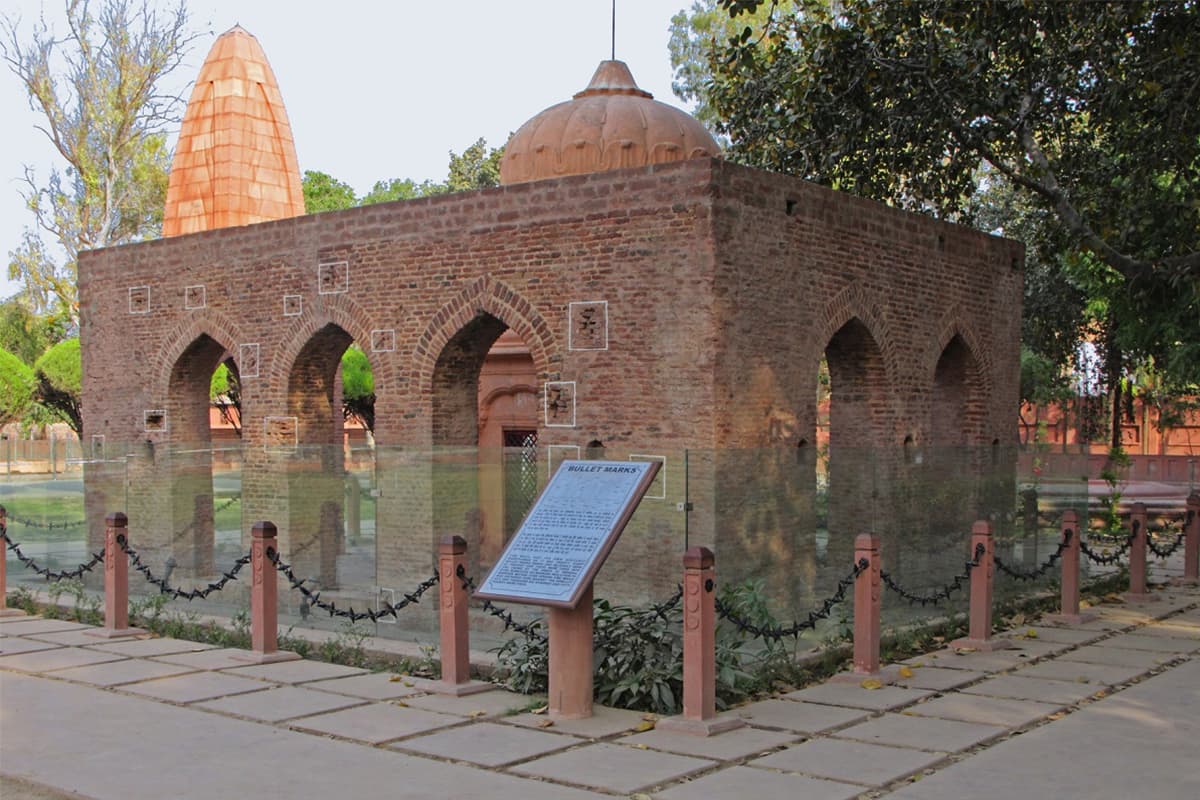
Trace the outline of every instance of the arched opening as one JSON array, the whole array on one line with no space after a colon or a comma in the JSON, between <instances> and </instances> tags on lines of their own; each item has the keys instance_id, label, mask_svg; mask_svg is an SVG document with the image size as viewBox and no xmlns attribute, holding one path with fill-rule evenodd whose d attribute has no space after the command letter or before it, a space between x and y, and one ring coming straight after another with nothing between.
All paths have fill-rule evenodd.
<instances>
[{"instance_id":1,"label":"arched opening","mask_svg":"<svg viewBox=\"0 0 1200 800\"><path fill-rule=\"evenodd\" d=\"M963 447L981 442L981 425L983 413L979 366L969 348L959 335L955 335L945 347L935 367L930 432L934 447Z\"/></svg>"},{"instance_id":2,"label":"arched opening","mask_svg":"<svg viewBox=\"0 0 1200 800\"><path fill-rule=\"evenodd\" d=\"M538 411L535 367L529 348L519 336L495 316L481 312L449 340L438 357L433 375L434 523L436 537L449 533L465 535L483 567L492 564L535 500L538 488Z\"/></svg>"}]
</instances>

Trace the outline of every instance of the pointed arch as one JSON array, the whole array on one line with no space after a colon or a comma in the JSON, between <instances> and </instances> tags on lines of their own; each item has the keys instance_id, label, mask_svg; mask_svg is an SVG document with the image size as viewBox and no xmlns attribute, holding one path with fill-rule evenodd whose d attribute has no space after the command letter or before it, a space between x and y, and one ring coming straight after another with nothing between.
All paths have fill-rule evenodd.
<instances>
[{"instance_id":1,"label":"pointed arch","mask_svg":"<svg viewBox=\"0 0 1200 800\"><path fill-rule=\"evenodd\" d=\"M173 326L167 333L158 349L159 361L156 372L153 396L164 397L169 396L172 375L185 352L202 336L206 336L219 344L236 359L237 344L242 340L240 329L232 319L214 309L205 309L192 312Z\"/></svg>"}]
</instances>

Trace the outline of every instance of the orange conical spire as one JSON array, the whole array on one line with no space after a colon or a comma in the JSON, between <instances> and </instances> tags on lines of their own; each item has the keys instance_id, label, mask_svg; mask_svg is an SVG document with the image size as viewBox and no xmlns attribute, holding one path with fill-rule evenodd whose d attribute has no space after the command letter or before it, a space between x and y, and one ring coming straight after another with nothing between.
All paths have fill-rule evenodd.
<instances>
[{"instance_id":1,"label":"orange conical spire","mask_svg":"<svg viewBox=\"0 0 1200 800\"><path fill-rule=\"evenodd\" d=\"M305 214L300 175L293 137L276 79L258 40L238 25L218 37L202 66L184 116L170 174L162 235L171 236L285 218Z\"/></svg>"}]
</instances>

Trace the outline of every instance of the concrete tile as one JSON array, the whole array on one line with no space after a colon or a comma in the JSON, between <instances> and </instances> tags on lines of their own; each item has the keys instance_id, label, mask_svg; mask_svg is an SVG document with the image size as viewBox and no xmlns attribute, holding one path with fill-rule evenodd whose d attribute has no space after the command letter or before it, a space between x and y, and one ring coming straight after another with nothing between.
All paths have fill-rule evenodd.
<instances>
[{"instance_id":1,"label":"concrete tile","mask_svg":"<svg viewBox=\"0 0 1200 800\"><path fill-rule=\"evenodd\" d=\"M53 643L31 639L27 639L20 637L0 637L0 656L45 650L54 649L61 646Z\"/></svg>"},{"instance_id":2,"label":"concrete tile","mask_svg":"<svg viewBox=\"0 0 1200 800\"><path fill-rule=\"evenodd\" d=\"M8 625L44 619L37 615L26 615L24 616L0 617L0 631L6 630Z\"/></svg>"},{"instance_id":3,"label":"concrete tile","mask_svg":"<svg viewBox=\"0 0 1200 800\"><path fill-rule=\"evenodd\" d=\"M100 642L111 641L94 635L96 628L89 627L72 630L32 634L28 637L55 644L67 646L86 646Z\"/></svg>"},{"instance_id":4,"label":"concrete tile","mask_svg":"<svg viewBox=\"0 0 1200 800\"><path fill-rule=\"evenodd\" d=\"M186 641L167 637L159 638L131 639L108 641L96 638L93 643L88 645L89 649L104 651L132 657L152 657L164 655L206 651L215 649L214 645Z\"/></svg>"},{"instance_id":5,"label":"concrete tile","mask_svg":"<svg viewBox=\"0 0 1200 800\"><path fill-rule=\"evenodd\" d=\"M269 685L262 682L246 678L202 671L140 683L122 687L124 691L178 703L188 703L267 689Z\"/></svg>"},{"instance_id":6,"label":"concrete tile","mask_svg":"<svg viewBox=\"0 0 1200 800\"><path fill-rule=\"evenodd\" d=\"M1162 636L1146 635L1139 633L1130 633L1117 636L1099 643L1096 645L1112 648L1149 651L1172 654L1187 654L1200 652L1200 639L1191 640L1187 639Z\"/></svg>"},{"instance_id":7,"label":"concrete tile","mask_svg":"<svg viewBox=\"0 0 1200 800\"><path fill-rule=\"evenodd\" d=\"M291 661L247 666L243 663L241 667L222 669L228 674L261 679L279 683L295 684L324 679L356 676L366 674L367 670L318 661L302 660Z\"/></svg>"},{"instance_id":8,"label":"concrete tile","mask_svg":"<svg viewBox=\"0 0 1200 800\"><path fill-rule=\"evenodd\" d=\"M752 725L784 729L804 733L817 733L864 719L870 715L863 710L777 699L756 702L735 709L734 713Z\"/></svg>"},{"instance_id":9,"label":"concrete tile","mask_svg":"<svg viewBox=\"0 0 1200 800\"><path fill-rule=\"evenodd\" d=\"M1065 661L1117 666L1136 667L1146 670L1173 659L1175 654L1157 652L1142 650L1131 650L1098 644L1085 646L1071 652L1063 654L1058 660Z\"/></svg>"},{"instance_id":10,"label":"concrete tile","mask_svg":"<svg viewBox=\"0 0 1200 800\"><path fill-rule=\"evenodd\" d=\"M501 690L495 690L460 697L432 694L408 698L403 701L411 707L471 718L510 716L529 707L531 703L544 699Z\"/></svg>"},{"instance_id":11,"label":"concrete tile","mask_svg":"<svg viewBox=\"0 0 1200 800\"><path fill-rule=\"evenodd\" d=\"M753 797L774 798L803 798L807 800L847 800L856 796L862 791L862 787L804 776L783 774L755 768L738 766L710 774L689 782L657 792L652 796L666 800L681 798Z\"/></svg>"},{"instance_id":12,"label":"concrete tile","mask_svg":"<svg viewBox=\"0 0 1200 800\"><path fill-rule=\"evenodd\" d=\"M66 647L57 648L0 656L0 668L17 670L25 672L47 672L98 663L119 660L123 657L114 654L91 651L79 648Z\"/></svg>"},{"instance_id":13,"label":"concrete tile","mask_svg":"<svg viewBox=\"0 0 1200 800\"><path fill-rule=\"evenodd\" d=\"M193 668L137 659L122 660L67 669L56 672L54 676L99 686L114 686L184 674L192 672Z\"/></svg>"},{"instance_id":14,"label":"concrete tile","mask_svg":"<svg viewBox=\"0 0 1200 800\"><path fill-rule=\"evenodd\" d=\"M890 686L884 686L871 690L863 688L860 684L840 683L825 683L783 695L788 699L877 711L890 710L913 703L921 699L933 695L932 691Z\"/></svg>"},{"instance_id":15,"label":"concrete tile","mask_svg":"<svg viewBox=\"0 0 1200 800\"><path fill-rule=\"evenodd\" d=\"M1139 635L1150 636L1158 636L1172 638L1193 639L1200 639L1200 624L1194 623L1176 618L1163 621L1137 628L1135 632Z\"/></svg>"},{"instance_id":16,"label":"concrete tile","mask_svg":"<svg viewBox=\"0 0 1200 800\"><path fill-rule=\"evenodd\" d=\"M956 693L932 699L907 709L902 713L914 715L1010 727L1020 727L1061 710L1063 705L1005 698L998 698L972 694Z\"/></svg>"},{"instance_id":17,"label":"concrete tile","mask_svg":"<svg viewBox=\"0 0 1200 800\"><path fill-rule=\"evenodd\" d=\"M600 706L594 706L592 717L575 720L553 720L552 728L556 731L562 732L586 738L597 739L631 731L644 721L644 712ZM505 718L505 722L532 728L544 728L548 716L526 713Z\"/></svg>"},{"instance_id":18,"label":"concrete tile","mask_svg":"<svg viewBox=\"0 0 1200 800\"><path fill-rule=\"evenodd\" d=\"M1018 674L1022 677L1074 682L1096 686L1109 686L1124 682L1143 673L1146 669L1135 667L1111 666L1068 661L1058 659L1040 663L1021 669Z\"/></svg>"},{"instance_id":19,"label":"concrete tile","mask_svg":"<svg viewBox=\"0 0 1200 800\"><path fill-rule=\"evenodd\" d=\"M1044 626L1021 627L1020 632L1032 630L1036 633L1036 641L1056 642L1070 644L1079 644L1096 639L1104 635L1103 629L1082 629L1074 627Z\"/></svg>"},{"instance_id":20,"label":"concrete tile","mask_svg":"<svg viewBox=\"0 0 1200 800\"><path fill-rule=\"evenodd\" d=\"M376 744L461 723L461 718L418 709L404 708L388 703L376 703L309 717L295 722L290 726L296 729L328 734Z\"/></svg>"},{"instance_id":21,"label":"concrete tile","mask_svg":"<svg viewBox=\"0 0 1200 800\"><path fill-rule=\"evenodd\" d=\"M1004 650L987 653L983 652L960 652L947 648L907 660L906 664L952 669L969 670L982 673L1003 672L1033 659L1022 650Z\"/></svg>"},{"instance_id":22,"label":"concrete tile","mask_svg":"<svg viewBox=\"0 0 1200 800\"><path fill-rule=\"evenodd\" d=\"M248 651L235 648L223 648L219 649L211 649L198 652L190 652L160 655L153 658L160 661L194 667L200 669L215 670L241 666L242 667L248 666L246 662L238 660L234 656L238 654L243 654Z\"/></svg>"},{"instance_id":23,"label":"concrete tile","mask_svg":"<svg viewBox=\"0 0 1200 800\"><path fill-rule=\"evenodd\" d=\"M1099 689L1095 685L1022 677L1017 673L997 676L960 690L967 694L1062 704L1066 705L1075 703L1094 694Z\"/></svg>"},{"instance_id":24,"label":"concrete tile","mask_svg":"<svg viewBox=\"0 0 1200 800\"><path fill-rule=\"evenodd\" d=\"M797 740L799 733L763 730L747 726L711 736L698 736L684 733L663 731L657 729L614 740L618 744L641 747L724 761L744 758L753 754L761 754Z\"/></svg>"},{"instance_id":25,"label":"concrete tile","mask_svg":"<svg viewBox=\"0 0 1200 800\"><path fill-rule=\"evenodd\" d=\"M889 713L836 733L836 737L865 741L869 743L943 752L957 752L1004 734L1007 729L998 726Z\"/></svg>"},{"instance_id":26,"label":"concrete tile","mask_svg":"<svg viewBox=\"0 0 1200 800\"><path fill-rule=\"evenodd\" d=\"M495 767L544 755L580 744L581 740L575 737L491 723L480 723L450 729L423 736L411 738L390 746L394 749L416 752L443 758L464 761L488 767Z\"/></svg>"},{"instance_id":27,"label":"concrete tile","mask_svg":"<svg viewBox=\"0 0 1200 800\"><path fill-rule=\"evenodd\" d=\"M545 757L511 768L514 773L536 776L567 783L618 792L627 793L665 783L714 766L716 762L654 751L645 751L609 743L595 743L573 750Z\"/></svg>"},{"instance_id":28,"label":"concrete tile","mask_svg":"<svg viewBox=\"0 0 1200 800\"><path fill-rule=\"evenodd\" d=\"M412 681L390 673L369 673L348 677L317 681L305 686L310 689L375 700L388 700L422 694L422 690L416 687Z\"/></svg>"},{"instance_id":29,"label":"concrete tile","mask_svg":"<svg viewBox=\"0 0 1200 800\"><path fill-rule=\"evenodd\" d=\"M38 617L32 618L21 618L2 618L9 620L4 623L4 630L7 635L16 635L21 636L37 634L89 629L94 629L95 626L84 625L80 623L54 619L46 619Z\"/></svg>"},{"instance_id":30,"label":"concrete tile","mask_svg":"<svg viewBox=\"0 0 1200 800\"><path fill-rule=\"evenodd\" d=\"M359 699L310 690L293 686L272 687L264 691L222 698L194 704L198 707L262 721L273 722L343 709L366 701Z\"/></svg>"},{"instance_id":31,"label":"concrete tile","mask_svg":"<svg viewBox=\"0 0 1200 800\"><path fill-rule=\"evenodd\" d=\"M902 677L897 678L896 685L908 688L943 691L965 685L984 677L987 673L967 670L927 666L910 665L914 675L908 678Z\"/></svg>"},{"instance_id":32,"label":"concrete tile","mask_svg":"<svg viewBox=\"0 0 1200 800\"><path fill-rule=\"evenodd\" d=\"M903 748L889 747L853 741L825 738L815 738L749 763L753 766L759 766L873 786L879 786L923 769L943 759L944 755Z\"/></svg>"}]
</instances>

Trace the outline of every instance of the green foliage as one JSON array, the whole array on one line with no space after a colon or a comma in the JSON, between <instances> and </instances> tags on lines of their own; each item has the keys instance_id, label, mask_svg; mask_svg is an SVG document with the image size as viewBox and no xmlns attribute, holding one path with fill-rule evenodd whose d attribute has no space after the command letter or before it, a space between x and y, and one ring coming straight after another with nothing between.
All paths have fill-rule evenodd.
<instances>
[{"instance_id":1,"label":"green foliage","mask_svg":"<svg viewBox=\"0 0 1200 800\"><path fill-rule=\"evenodd\" d=\"M0 425L20 420L27 412L33 399L36 382L33 370L17 357L6 350L0 350Z\"/></svg>"},{"instance_id":2,"label":"green foliage","mask_svg":"<svg viewBox=\"0 0 1200 800\"><path fill-rule=\"evenodd\" d=\"M223 362L216 368L210 381L210 401L218 407L222 420L231 425L240 435L241 425L240 384L237 374L229 368L228 363Z\"/></svg>"},{"instance_id":3,"label":"green foliage","mask_svg":"<svg viewBox=\"0 0 1200 800\"><path fill-rule=\"evenodd\" d=\"M411 179L393 179L386 181L377 181L369 192L358 201L358 205L364 205L401 200L409 200L446 193L446 186L427 180L419 184Z\"/></svg>"},{"instance_id":4,"label":"green foliage","mask_svg":"<svg viewBox=\"0 0 1200 800\"><path fill-rule=\"evenodd\" d=\"M30 168L26 170L24 195L35 222L11 256L9 276L23 280L27 297L38 311L52 310L77 323L76 259L80 251L156 236L160 228L170 159L165 133L176 118L178 99L161 91L160 81L178 66L194 36L187 32L188 15L183 4L161 13L148 4L129 3L125 0L101 0L94 13L88 0L66 0L66 33L56 34L41 17L27 38L11 17L0 18L0 50L7 65L25 87L32 108L44 117L43 131L65 165L41 182ZM42 233L50 237L61 258L44 243Z\"/></svg>"},{"instance_id":5,"label":"green foliage","mask_svg":"<svg viewBox=\"0 0 1200 800\"><path fill-rule=\"evenodd\" d=\"M37 382L37 396L40 403L68 423L76 434L82 436L81 398L81 362L80 343L78 337L63 341L53 346L38 359L34 366Z\"/></svg>"},{"instance_id":6,"label":"green foliage","mask_svg":"<svg viewBox=\"0 0 1200 800\"><path fill-rule=\"evenodd\" d=\"M485 139L481 137L459 155L451 151L446 184L447 190L451 192L465 191L493 187L499 185L499 167L504 147L488 149Z\"/></svg>"},{"instance_id":7,"label":"green foliage","mask_svg":"<svg viewBox=\"0 0 1200 800\"><path fill-rule=\"evenodd\" d=\"M64 338L65 332L64 321L59 317L37 315L32 310L21 294L0 303L0 348L7 350L27 364L32 366L36 359L51 346Z\"/></svg>"},{"instance_id":8,"label":"green foliage","mask_svg":"<svg viewBox=\"0 0 1200 800\"><path fill-rule=\"evenodd\" d=\"M310 214L353 207L358 204L352 187L323 172L306 170L302 178L302 189L306 212Z\"/></svg>"},{"instance_id":9,"label":"green foliage","mask_svg":"<svg viewBox=\"0 0 1200 800\"><path fill-rule=\"evenodd\" d=\"M375 397L375 387L370 364L364 352L356 345L351 345L342 356L343 414L346 419L356 418L370 431L374 430L375 417L374 413Z\"/></svg>"}]
</instances>

